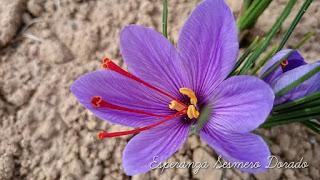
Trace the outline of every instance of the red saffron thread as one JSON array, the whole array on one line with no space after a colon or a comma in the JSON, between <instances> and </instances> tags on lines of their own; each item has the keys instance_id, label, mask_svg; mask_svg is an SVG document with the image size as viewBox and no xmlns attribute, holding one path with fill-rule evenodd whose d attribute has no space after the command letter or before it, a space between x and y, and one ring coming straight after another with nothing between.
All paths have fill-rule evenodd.
<instances>
[{"instance_id":1,"label":"red saffron thread","mask_svg":"<svg viewBox=\"0 0 320 180\"><path fill-rule=\"evenodd\" d=\"M140 132L151 129L152 128L164 123L165 122L179 116L183 114L185 114L186 109L183 110L178 112L172 115L167 116L167 117L160 121L150 125L139 128L132 130L116 132L112 132L110 133L103 131L98 134L98 139L102 140L102 139L106 138L110 138L115 137L127 135L140 133Z\"/></svg>"},{"instance_id":2,"label":"red saffron thread","mask_svg":"<svg viewBox=\"0 0 320 180\"><path fill-rule=\"evenodd\" d=\"M114 71L122 75L138 82L154 90L155 90L160 93L176 101L186 107L188 107L187 106L168 93L144 81L130 73L124 70L113 62L108 58L104 58L103 61L102 67L106 69L109 69Z\"/></svg>"},{"instance_id":3,"label":"red saffron thread","mask_svg":"<svg viewBox=\"0 0 320 180\"><path fill-rule=\"evenodd\" d=\"M142 110L132 109L116 105L108 102L104 100L103 100L101 96L93 96L91 100L91 104L96 108L106 108L118 110L123 111L139 114L148 115L148 116L161 117L168 117L165 115L160 115L143 111Z\"/></svg>"}]
</instances>

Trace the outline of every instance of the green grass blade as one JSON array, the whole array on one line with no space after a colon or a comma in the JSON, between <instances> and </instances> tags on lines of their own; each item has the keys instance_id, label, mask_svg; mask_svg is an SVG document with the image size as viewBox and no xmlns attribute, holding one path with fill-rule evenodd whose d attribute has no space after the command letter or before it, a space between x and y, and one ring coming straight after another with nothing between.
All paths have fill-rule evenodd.
<instances>
[{"instance_id":1,"label":"green grass blade","mask_svg":"<svg viewBox=\"0 0 320 180\"><path fill-rule=\"evenodd\" d=\"M273 38L280 29L283 23L290 13L297 0L289 0L285 8L275 23L272 27L265 39L262 43L260 48L257 48L253 53L248 59L243 67L240 71L240 74L246 74L247 72L259 57L266 49L267 47L270 43Z\"/></svg>"},{"instance_id":2,"label":"green grass blade","mask_svg":"<svg viewBox=\"0 0 320 180\"><path fill-rule=\"evenodd\" d=\"M260 38L258 35L252 42L243 52L239 59L237 61L233 69L230 73L229 76L234 75L237 73L235 72L241 65L252 51L256 48L261 39Z\"/></svg>"},{"instance_id":3,"label":"green grass blade","mask_svg":"<svg viewBox=\"0 0 320 180\"><path fill-rule=\"evenodd\" d=\"M280 125L292 123L299 122L304 122L316 119L319 119L320 118L320 114L316 114L318 115L314 115L306 117L300 117L288 119L284 119L279 121L273 121L271 122L267 121L260 126L260 128L269 128Z\"/></svg>"},{"instance_id":4,"label":"green grass blade","mask_svg":"<svg viewBox=\"0 0 320 180\"><path fill-rule=\"evenodd\" d=\"M271 59L273 55L277 52L278 46L274 46L271 50L272 51L269 51L265 57L263 57L253 69L251 72L252 75L256 74L259 69L270 59Z\"/></svg>"},{"instance_id":5,"label":"green grass blade","mask_svg":"<svg viewBox=\"0 0 320 180\"><path fill-rule=\"evenodd\" d=\"M238 19L237 24L240 32L244 30L252 27L255 23L258 18L264 11L269 5L272 0L254 0L249 7Z\"/></svg>"},{"instance_id":6,"label":"green grass blade","mask_svg":"<svg viewBox=\"0 0 320 180\"><path fill-rule=\"evenodd\" d=\"M253 0L243 0L243 7L242 11L245 12L247 11L252 3Z\"/></svg>"},{"instance_id":7,"label":"green grass blade","mask_svg":"<svg viewBox=\"0 0 320 180\"><path fill-rule=\"evenodd\" d=\"M295 17L287 31L285 33L280 43L277 51L280 51L284 46L288 40L293 31L297 25L300 21L302 17L310 5L313 1L314 0L305 0L305 2L304 3Z\"/></svg>"},{"instance_id":8,"label":"green grass blade","mask_svg":"<svg viewBox=\"0 0 320 180\"><path fill-rule=\"evenodd\" d=\"M292 118L303 117L318 114L320 114L320 106L315 106L317 107L306 108L299 110L288 112L281 113L279 114L273 114L270 116L269 117L267 121L271 122L280 121L284 119L290 119Z\"/></svg>"},{"instance_id":9,"label":"green grass blade","mask_svg":"<svg viewBox=\"0 0 320 180\"><path fill-rule=\"evenodd\" d=\"M316 133L320 134L320 122L316 120L307 120L309 121L305 121L301 123L303 124L307 127L312 130Z\"/></svg>"},{"instance_id":10,"label":"green grass blade","mask_svg":"<svg viewBox=\"0 0 320 180\"><path fill-rule=\"evenodd\" d=\"M315 101L320 99L320 92L315 92L317 93L314 93L308 96L306 96L302 98L298 99L294 101L289 102L284 104L278 105L273 108L273 111L279 111L289 109L293 107L297 106L310 102Z\"/></svg>"},{"instance_id":11,"label":"green grass blade","mask_svg":"<svg viewBox=\"0 0 320 180\"><path fill-rule=\"evenodd\" d=\"M306 33L303 37L298 43L298 44L293 47L293 49L298 49L302 47L308 40L314 36L315 36L315 33L313 32L310 32Z\"/></svg>"},{"instance_id":12,"label":"green grass blade","mask_svg":"<svg viewBox=\"0 0 320 180\"><path fill-rule=\"evenodd\" d=\"M162 25L162 31L163 35L167 38L168 37L167 32L167 25L168 9L168 2L167 0L163 0L163 10Z\"/></svg>"},{"instance_id":13,"label":"green grass blade","mask_svg":"<svg viewBox=\"0 0 320 180\"><path fill-rule=\"evenodd\" d=\"M292 107L288 109L283 109L285 110L274 112L277 113L281 113L292 112L303 109L308 108L316 107L319 106L320 108L320 99L316 99L318 100L311 101L297 106Z\"/></svg>"}]
</instances>

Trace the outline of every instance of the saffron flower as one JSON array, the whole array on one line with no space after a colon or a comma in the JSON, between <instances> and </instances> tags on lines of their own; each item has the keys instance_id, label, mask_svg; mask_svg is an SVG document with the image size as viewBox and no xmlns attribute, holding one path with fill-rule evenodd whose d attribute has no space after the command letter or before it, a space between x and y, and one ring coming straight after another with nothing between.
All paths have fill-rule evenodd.
<instances>
[{"instance_id":1,"label":"saffron flower","mask_svg":"<svg viewBox=\"0 0 320 180\"><path fill-rule=\"evenodd\" d=\"M263 171L267 166L270 153L268 146L260 136L250 133L265 121L273 106L274 94L269 85L258 78L250 76L237 76L226 79L235 64L238 51L237 29L232 13L223 0L205 0L192 13L183 27L176 48L163 36L151 28L135 25L130 25L123 29L120 36L121 53L128 67L128 71L123 70L109 59L105 57L103 65L105 69L83 75L73 83L71 90L80 103L100 118L113 123L137 128L133 130L118 132L100 132L99 137L100 139L131 134L137 134L128 143L123 153L122 164L127 175L133 175L146 172L152 168L154 157L160 162L165 161L181 147L188 136L189 130L192 125L196 124L203 108L210 107L211 111L208 120L199 132L201 138L206 142L220 155L229 162L258 163L261 167L255 169L251 168L243 168L242 170L249 172Z\"/></svg>"},{"instance_id":2,"label":"saffron flower","mask_svg":"<svg viewBox=\"0 0 320 180\"><path fill-rule=\"evenodd\" d=\"M314 63L308 64L297 50L286 49L278 52L268 62L261 70L260 75L261 76L277 63L279 64L277 68L262 79L266 82L272 87L275 93L279 92L282 89L298 79L304 75L318 66L320 66L320 61ZM317 73L309 79L304 82L284 95L275 99L274 104L276 105L284 103L298 99L311 94L315 92L320 91L320 73ZM289 53L290 53L288 57L283 61L281 60Z\"/></svg>"}]
</instances>

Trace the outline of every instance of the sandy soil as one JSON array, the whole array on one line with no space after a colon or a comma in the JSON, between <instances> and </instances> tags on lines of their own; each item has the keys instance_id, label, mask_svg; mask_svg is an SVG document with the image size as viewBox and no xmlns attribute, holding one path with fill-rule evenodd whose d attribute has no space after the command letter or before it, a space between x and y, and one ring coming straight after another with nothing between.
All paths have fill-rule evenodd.
<instances>
[{"instance_id":1,"label":"sandy soil","mask_svg":"<svg viewBox=\"0 0 320 180\"><path fill-rule=\"evenodd\" d=\"M126 25L132 23L146 25L160 30L162 3L158 0L111 0L107 1L61 0L46 1L42 0L1 0L0 5L0 139L0 180L15 179L60 179L67 180L84 179L88 180L103 179L131 179L126 176L121 168L121 157L122 151L130 137L126 137L102 141L96 140L96 133L100 130L125 130L125 127L111 125L95 117L82 107L70 93L69 88L71 84L76 78L85 73L100 68L101 58L106 55L122 64L119 48L119 31ZM197 175L186 169L176 169L166 170L163 174L158 170L132 177L132 179L218 179L320 179L320 136L313 133L300 125L290 125L260 132L269 140L272 153L284 161L299 161L302 157L309 163L310 167L305 169L271 169L264 174L251 175L234 170L201 170ZM302 48L302 52L308 59L313 60L320 57L320 17L320 1L315 1L312 5L293 35L289 45L296 43L303 34L310 31L316 32L317 36ZM215 153L196 136L191 136L181 150L168 161L205 161L214 162ZM199 1L177 0L170 0L169 7L169 36L176 40L180 28L191 11ZM266 32L285 4L287 0L275 0L259 20L256 26L257 33ZM228 0L236 15L239 14L240 1ZM287 20L284 29L290 24Z\"/></svg>"}]
</instances>

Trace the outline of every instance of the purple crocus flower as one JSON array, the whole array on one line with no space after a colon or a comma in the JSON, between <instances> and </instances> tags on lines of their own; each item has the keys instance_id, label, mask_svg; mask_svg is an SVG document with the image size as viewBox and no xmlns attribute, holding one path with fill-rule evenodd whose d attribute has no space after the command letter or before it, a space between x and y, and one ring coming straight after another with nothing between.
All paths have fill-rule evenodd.
<instances>
[{"instance_id":1,"label":"purple crocus flower","mask_svg":"<svg viewBox=\"0 0 320 180\"><path fill-rule=\"evenodd\" d=\"M310 64L306 63L304 59L301 55L297 50L285 49L287 50L282 50L275 54L261 70L260 75L261 76L277 63L278 63L289 53L290 53L286 60L282 61L276 69L269 74L263 78L264 81L270 84L274 91L276 93L304 75L318 66L320 66L320 61ZM317 73L309 79L304 82L284 95L276 98L274 104L281 104L286 102L295 100L311 94L315 92L320 91L320 73Z\"/></svg>"},{"instance_id":2,"label":"purple crocus flower","mask_svg":"<svg viewBox=\"0 0 320 180\"><path fill-rule=\"evenodd\" d=\"M113 123L137 128L133 130L120 132L103 132L99 134L99 138L113 137L130 134L137 134L128 143L123 153L122 164L127 175L133 175L146 172L150 169L155 156L158 162L164 162L181 147L187 138L190 127L196 123L203 107L210 107L212 111L208 121L199 132L201 138L206 142L220 155L229 162L257 163L261 166L257 168L243 168L242 171L255 172L265 170L270 152L267 145L260 136L250 133L265 121L273 106L274 95L270 86L258 78L250 76L237 76L226 79L235 64L238 51L237 29L232 13L223 0L206 0L195 9L180 32L180 37L176 48L163 36L152 29L136 25L130 25L123 29L120 36L121 52L128 67L128 72L113 63L110 59L106 58L103 65L105 69L83 75L72 85L71 90L80 102L84 106L100 118Z\"/></svg>"}]
</instances>

